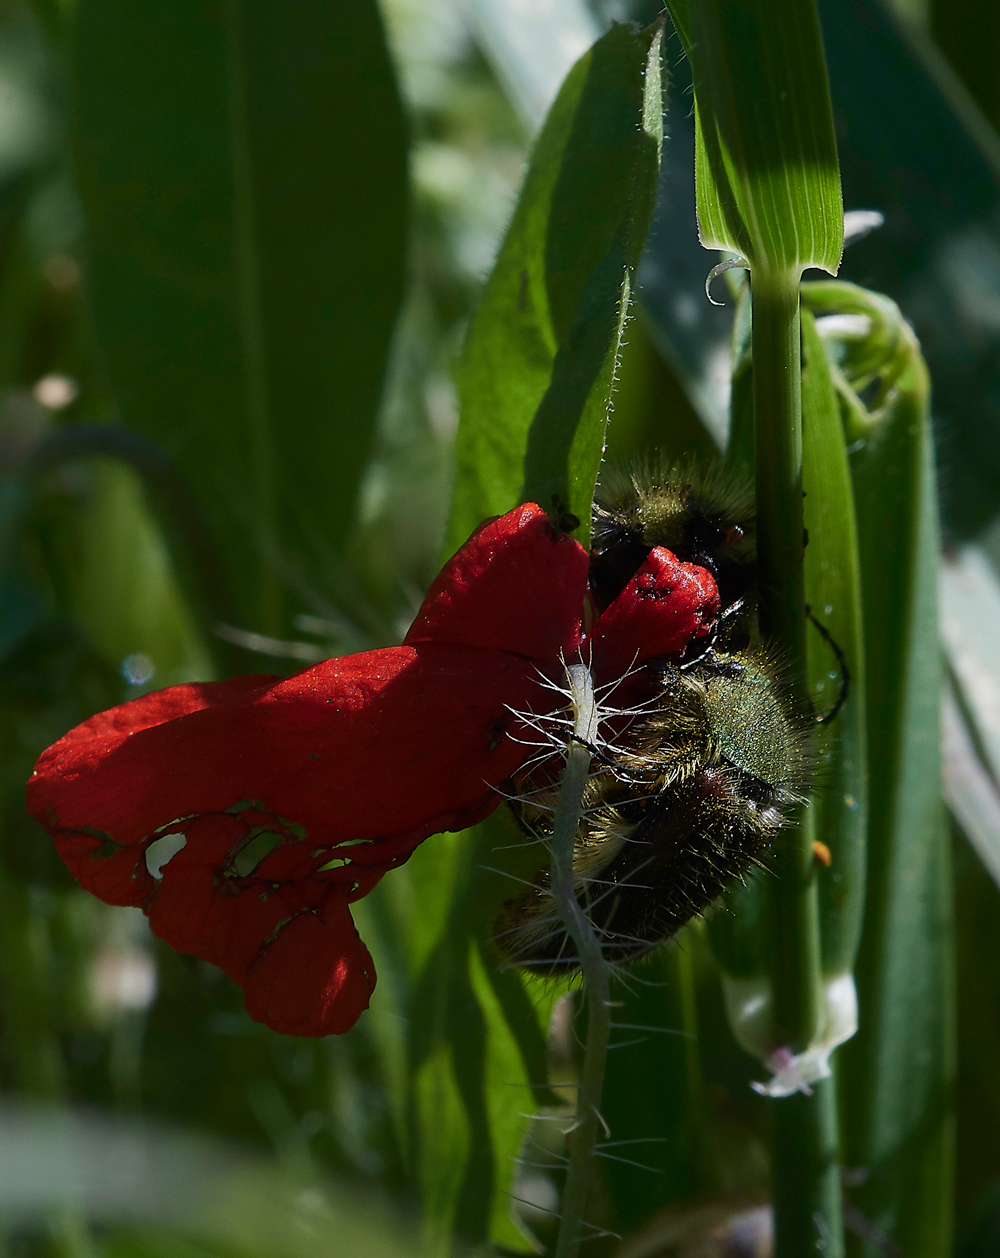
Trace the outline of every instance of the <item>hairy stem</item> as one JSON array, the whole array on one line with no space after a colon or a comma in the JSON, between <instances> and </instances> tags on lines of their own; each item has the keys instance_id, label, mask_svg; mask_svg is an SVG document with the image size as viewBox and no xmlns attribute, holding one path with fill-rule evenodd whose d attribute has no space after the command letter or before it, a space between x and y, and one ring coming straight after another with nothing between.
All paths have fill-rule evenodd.
<instances>
[{"instance_id":1,"label":"hairy stem","mask_svg":"<svg viewBox=\"0 0 1000 1258\"><path fill-rule=\"evenodd\" d=\"M552 839L551 890L562 921L577 950L588 998L588 1021L583 1068L578 1089L576 1121L569 1144L569 1159L555 1258L576 1258L579 1250L598 1131L601 1125L600 1106L611 1025L610 974L599 939L577 898L573 866L574 847L581 815L583 794L590 767L591 753L583 743L593 744L596 734L597 712L590 672L584 665L570 665L565 669L574 711L574 736L569 747L554 818Z\"/></svg>"}]
</instances>

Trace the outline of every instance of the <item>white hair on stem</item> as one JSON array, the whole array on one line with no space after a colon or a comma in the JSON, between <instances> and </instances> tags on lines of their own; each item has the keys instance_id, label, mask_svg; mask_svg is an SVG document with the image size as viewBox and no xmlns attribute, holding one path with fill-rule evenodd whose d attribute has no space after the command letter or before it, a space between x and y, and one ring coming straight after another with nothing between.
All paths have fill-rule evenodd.
<instances>
[{"instance_id":1,"label":"white hair on stem","mask_svg":"<svg viewBox=\"0 0 1000 1258\"><path fill-rule=\"evenodd\" d=\"M583 811L583 796L590 774L594 748L601 749L600 726L603 712L596 698L590 668L582 663L565 665L565 688L555 688L568 695L573 725L564 751L565 767L560 782L551 835L551 895L568 937L575 944L588 998L589 1011L586 1048L577 1097L576 1126L569 1157L555 1258L577 1258L585 1222L586 1193L592 1176L599 1127L610 1135L599 1109L611 1027L610 972L602 944L577 896L578 881L574 871L574 852Z\"/></svg>"}]
</instances>

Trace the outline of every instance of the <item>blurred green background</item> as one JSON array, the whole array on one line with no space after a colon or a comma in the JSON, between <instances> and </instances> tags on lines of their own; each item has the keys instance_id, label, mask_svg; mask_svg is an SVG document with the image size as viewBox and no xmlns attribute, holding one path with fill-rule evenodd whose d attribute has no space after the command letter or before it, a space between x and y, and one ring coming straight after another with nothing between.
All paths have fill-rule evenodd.
<instances>
[{"instance_id":1,"label":"blurred green background","mask_svg":"<svg viewBox=\"0 0 1000 1258\"><path fill-rule=\"evenodd\" d=\"M644 0L406 0L265 4L257 0L0 0L0 1233L9 1255L395 1254L469 1249L530 1252L525 1226L545 1240L558 1179L559 1125L532 1119L531 1089L572 1072L572 1038L545 1020L557 992L535 991L544 1018L523 1007L523 986L495 977L477 931L458 912L479 867L457 839L433 840L357 910L380 972L373 1008L348 1036L313 1042L280 1037L247 1019L239 991L214 968L155 942L138 912L108 908L77 889L23 806L23 784L40 749L94 711L167 684L244 672L283 672L326 657L399 641L441 559L450 510L458 410L454 365L520 187L528 147L568 68L613 21L657 16ZM821 1L847 209L878 209L886 224L848 250L842 275L893 296L918 332L932 373L946 558L941 590L950 682L944 780L953 818L956 877L959 1060L956 1091L958 1250L965 1258L1000 1253L1000 647L1000 88L1000 17L993 0ZM709 952L696 926L628 992L630 1021L674 1032L612 1055L606 1115L655 1174L607 1161L602 1210L627 1255L741 1253L727 1219L739 1215L757 1244L768 1178L762 1102L747 1087L755 1066L732 1041ZM708 454L726 438L732 309L708 306L694 220L689 73L672 34L667 42L671 81L661 189L609 429L608 459L623 460L652 446ZM546 1091L542 1115L558 1119L563 1099Z\"/></svg>"}]
</instances>

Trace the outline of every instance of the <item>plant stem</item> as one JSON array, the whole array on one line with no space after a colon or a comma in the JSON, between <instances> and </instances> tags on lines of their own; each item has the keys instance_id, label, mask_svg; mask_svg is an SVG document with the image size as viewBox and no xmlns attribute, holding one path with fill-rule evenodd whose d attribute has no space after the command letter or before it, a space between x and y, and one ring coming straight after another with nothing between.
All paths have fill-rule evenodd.
<instances>
[{"instance_id":1,"label":"plant stem","mask_svg":"<svg viewBox=\"0 0 1000 1258\"><path fill-rule=\"evenodd\" d=\"M754 424L755 428L756 497L762 634L776 645L787 664L800 701L807 704L804 565L804 522L802 480L801 384L798 278L794 273L752 278ZM800 818L777 845L774 859L778 877L772 880L772 956L776 1045L788 1045L797 1053L807 1046L818 1027L819 971L818 921L810 834Z\"/></svg>"},{"instance_id":2,"label":"plant stem","mask_svg":"<svg viewBox=\"0 0 1000 1258\"><path fill-rule=\"evenodd\" d=\"M762 632L787 662L798 703L808 706L804 558L805 541L802 478L801 367L798 271L752 275L753 369L757 522ZM844 1253L836 1152L837 1131L831 1084L820 1084L811 1095L779 1099L772 1104L776 1258L798 1258L821 1247L827 1258ZM819 922L811 814L804 808L777 844L773 862L776 876L769 881L770 968L773 997L775 1047L786 1046L798 1053L807 1047L818 1030L821 986Z\"/></svg>"},{"instance_id":3,"label":"plant stem","mask_svg":"<svg viewBox=\"0 0 1000 1258\"><path fill-rule=\"evenodd\" d=\"M578 741L570 742L553 823L551 869L551 890L562 920L577 949L588 998L588 1022L584 1059L578 1090L576 1121L569 1144L569 1158L555 1258L576 1258L579 1250L598 1130L601 1125L600 1106L611 1025L610 974L600 942L576 894L573 858L584 790L590 768L591 752ZM565 669L574 709L574 735L593 746L598 721L590 671L583 665L570 665Z\"/></svg>"},{"instance_id":4,"label":"plant stem","mask_svg":"<svg viewBox=\"0 0 1000 1258\"><path fill-rule=\"evenodd\" d=\"M843 1258L844 1251L838 1148L837 1104L835 1079L831 1078L814 1083L812 1096L801 1094L770 1100L772 1169L772 1194L775 1230L774 1253L781 1258L816 1253ZM809 1180L788 1171L798 1165L809 1170Z\"/></svg>"}]
</instances>

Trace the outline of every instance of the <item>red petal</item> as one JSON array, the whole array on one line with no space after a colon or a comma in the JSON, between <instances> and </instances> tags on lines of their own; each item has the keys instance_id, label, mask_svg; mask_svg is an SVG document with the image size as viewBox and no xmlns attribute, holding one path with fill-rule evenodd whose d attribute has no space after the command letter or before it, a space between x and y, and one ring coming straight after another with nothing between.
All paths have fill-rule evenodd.
<instances>
[{"instance_id":1,"label":"red petal","mask_svg":"<svg viewBox=\"0 0 1000 1258\"><path fill-rule=\"evenodd\" d=\"M348 908L346 888L333 886L315 910L299 913L279 929L276 938L265 947L253 967L245 988L246 1008L251 1017L284 1034L302 1036L336 1035L348 1030L367 1007L377 980L371 956L357 933Z\"/></svg>"},{"instance_id":2,"label":"red petal","mask_svg":"<svg viewBox=\"0 0 1000 1258\"><path fill-rule=\"evenodd\" d=\"M180 952L194 954L222 968L233 981L243 983L265 940L274 932L280 922L323 898L326 887L308 882L277 888L257 879L227 878L222 871L229 853L246 836L247 828L237 817L215 814L184 823L186 845L162 867L162 880L155 883L145 906L153 932Z\"/></svg>"},{"instance_id":3,"label":"red petal","mask_svg":"<svg viewBox=\"0 0 1000 1258\"><path fill-rule=\"evenodd\" d=\"M142 906L153 886L153 882L146 868L143 848L136 846L120 847L105 836L96 836L81 832L59 832L50 826L60 855L72 874L84 888L109 904L136 907Z\"/></svg>"},{"instance_id":4,"label":"red petal","mask_svg":"<svg viewBox=\"0 0 1000 1258\"><path fill-rule=\"evenodd\" d=\"M470 645L500 650L547 662L556 660L561 650L568 652L577 646L587 587L589 558L581 544L555 529L542 508L530 502L480 527L444 568L434 582L404 642L409 645L424 642Z\"/></svg>"},{"instance_id":5,"label":"red petal","mask_svg":"<svg viewBox=\"0 0 1000 1258\"><path fill-rule=\"evenodd\" d=\"M656 656L675 654L685 649L692 639L708 633L719 612L718 586L710 572L696 565L679 561L670 551L658 546L653 550L626 587L597 620L582 648L584 660L591 649L594 672L600 681L609 682L624 675L630 668Z\"/></svg>"},{"instance_id":6,"label":"red petal","mask_svg":"<svg viewBox=\"0 0 1000 1258\"><path fill-rule=\"evenodd\" d=\"M476 823L500 802L496 789L531 752L505 734L516 725L507 708L543 710L547 699L531 662L496 651L429 646L386 649L328 661L279 682L178 688L125 705L74 730L41 757L28 787L29 811L59 837L73 869L84 885L114 903L141 901L134 858L115 848L131 847L179 819L228 811L245 801L259 801L276 816L304 828L304 837L315 849L362 841L348 850L354 863L382 865L407 853L428 834ZM197 710L151 726L151 711L176 711L186 704ZM136 733L127 732L134 713Z\"/></svg>"},{"instance_id":7,"label":"red petal","mask_svg":"<svg viewBox=\"0 0 1000 1258\"><path fill-rule=\"evenodd\" d=\"M247 823L248 810L237 816L213 814L185 823L186 844L162 868L162 878L152 883L146 906L153 932L180 952L194 954L221 967L230 978L244 986L251 1016L286 1034L319 1035L349 1030L367 1004L375 983L374 965L353 924L347 906L352 887L303 878L289 884L275 884L263 875L264 861L249 878L234 877L231 857L260 827ZM309 857L309 844L294 841L276 850L298 851L299 860ZM364 877L369 890L383 871Z\"/></svg>"},{"instance_id":8,"label":"red petal","mask_svg":"<svg viewBox=\"0 0 1000 1258\"><path fill-rule=\"evenodd\" d=\"M238 698L267 688L280 679L270 675L257 674L238 677L218 682L182 684L148 694L113 708L98 713L68 732L59 742L42 754L38 764L43 763L55 746L65 746L78 740L83 743L91 742L95 736L103 737L118 734L132 734L186 714L216 705L224 700Z\"/></svg>"},{"instance_id":9,"label":"red petal","mask_svg":"<svg viewBox=\"0 0 1000 1258\"><path fill-rule=\"evenodd\" d=\"M88 763L98 768L102 754L127 736L224 701L263 691L276 680L268 675L252 675L213 683L187 684L152 693L99 713L68 732L62 739L41 754L27 789L29 810L50 832L60 831L56 800L58 793L49 788L57 783L62 790L64 773L86 773ZM59 833L58 848L63 859L81 885L109 904L141 906L155 885L146 868L143 851L116 843L98 826L83 825L75 832Z\"/></svg>"}]
</instances>

